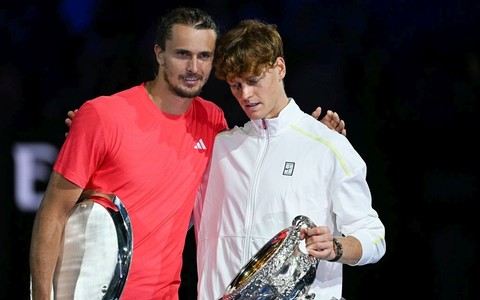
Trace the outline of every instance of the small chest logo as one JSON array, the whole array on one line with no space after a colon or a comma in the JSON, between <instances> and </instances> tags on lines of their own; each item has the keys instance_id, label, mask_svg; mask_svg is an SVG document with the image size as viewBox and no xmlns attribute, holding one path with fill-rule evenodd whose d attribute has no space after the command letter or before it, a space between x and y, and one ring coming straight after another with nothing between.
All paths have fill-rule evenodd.
<instances>
[{"instance_id":1,"label":"small chest logo","mask_svg":"<svg viewBox=\"0 0 480 300\"><path fill-rule=\"evenodd\" d=\"M206 150L206 147L202 139L200 139L196 144L194 147L194 149L205 150Z\"/></svg>"},{"instance_id":2,"label":"small chest logo","mask_svg":"<svg viewBox=\"0 0 480 300\"><path fill-rule=\"evenodd\" d=\"M283 171L283 175L288 176L292 176L294 171L295 163L293 162L285 162L284 170Z\"/></svg>"}]
</instances>

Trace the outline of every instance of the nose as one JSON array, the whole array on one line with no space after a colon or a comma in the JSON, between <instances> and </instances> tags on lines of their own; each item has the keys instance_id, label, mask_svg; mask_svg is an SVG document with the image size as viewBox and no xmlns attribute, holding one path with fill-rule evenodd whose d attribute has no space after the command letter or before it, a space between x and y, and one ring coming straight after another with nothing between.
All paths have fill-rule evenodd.
<instances>
[{"instance_id":1,"label":"nose","mask_svg":"<svg viewBox=\"0 0 480 300\"><path fill-rule=\"evenodd\" d=\"M193 58L189 60L187 67L187 69L189 72L196 73L198 70L198 63L196 58L194 56Z\"/></svg>"},{"instance_id":2,"label":"nose","mask_svg":"<svg viewBox=\"0 0 480 300\"><path fill-rule=\"evenodd\" d=\"M252 97L253 91L252 93L253 89L251 86L247 85L243 85L241 89L241 96L243 100L248 100Z\"/></svg>"}]
</instances>

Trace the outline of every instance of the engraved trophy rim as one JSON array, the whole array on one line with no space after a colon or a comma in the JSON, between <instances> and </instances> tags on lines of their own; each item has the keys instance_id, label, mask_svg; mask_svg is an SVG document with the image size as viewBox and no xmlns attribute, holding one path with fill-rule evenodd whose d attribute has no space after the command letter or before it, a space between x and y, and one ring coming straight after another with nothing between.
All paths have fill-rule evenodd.
<instances>
[{"instance_id":1,"label":"engraved trophy rim","mask_svg":"<svg viewBox=\"0 0 480 300\"><path fill-rule=\"evenodd\" d=\"M126 209L121 200L114 194L112 201L118 210L116 211L110 208L106 208L114 223L117 234L118 247L117 262L115 270L106 293L105 294L102 299L108 300L111 299L119 299L123 291L130 268L133 248L133 236L130 218Z\"/></svg>"},{"instance_id":2,"label":"engraved trophy rim","mask_svg":"<svg viewBox=\"0 0 480 300\"><path fill-rule=\"evenodd\" d=\"M224 300L251 299L313 299L316 295L307 293L315 277L319 259L304 253L297 247L300 240L300 230L302 226L315 227L315 225L307 216L299 215L293 219L292 226L286 228L280 231L269 240L241 269L236 275L227 287L224 294L220 299Z\"/></svg>"}]
</instances>

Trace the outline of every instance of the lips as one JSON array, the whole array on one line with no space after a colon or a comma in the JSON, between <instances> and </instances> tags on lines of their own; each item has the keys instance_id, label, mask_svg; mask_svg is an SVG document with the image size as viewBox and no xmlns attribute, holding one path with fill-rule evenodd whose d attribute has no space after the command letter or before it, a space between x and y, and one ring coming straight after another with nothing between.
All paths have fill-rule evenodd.
<instances>
[{"instance_id":1,"label":"lips","mask_svg":"<svg viewBox=\"0 0 480 300\"><path fill-rule=\"evenodd\" d=\"M186 81L195 81L202 80L203 77L199 75L192 75L188 76L182 76L182 79Z\"/></svg>"},{"instance_id":2,"label":"lips","mask_svg":"<svg viewBox=\"0 0 480 300\"><path fill-rule=\"evenodd\" d=\"M189 77L183 77L182 79L188 87L189 86L193 86L200 82L201 82L201 76L191 76Z\"/></svg>"},{"instance_id":3,"label":"lips","mask_svg":"<svg viewBox=\"0 0 480 300\"><path fill-rule=\"evenodd\" d=\"M261 107L260 108L260 103L249 103L244 106L244 110L245 112L250 114L254 114L260 111Z\"/></svg>"}]
</instances>

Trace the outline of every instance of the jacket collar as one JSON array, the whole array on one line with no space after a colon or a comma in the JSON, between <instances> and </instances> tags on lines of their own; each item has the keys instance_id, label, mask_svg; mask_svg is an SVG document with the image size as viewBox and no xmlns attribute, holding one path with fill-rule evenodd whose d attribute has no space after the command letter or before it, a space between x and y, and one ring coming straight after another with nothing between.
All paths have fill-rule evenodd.
<instances>
[{"instance_id":1,"label":"jacket collar","mask_svg":"<svg viewBox=\"0 0 480 300\"><path fill-rule=\"evenodd\" d=\"M279 134L289 128L290 124L296 121L302 116L304 115L304 112L300 110L299 106L297 105L293 98L289 98L289 102L285 108L281 111L278 117L270 119L262 119L252 120L245 124L245 128L252 127L247 131L253 131L256 135L261 136L274 136Z\"/></svg>"}]
</instances>

